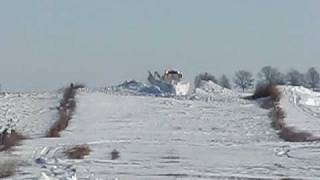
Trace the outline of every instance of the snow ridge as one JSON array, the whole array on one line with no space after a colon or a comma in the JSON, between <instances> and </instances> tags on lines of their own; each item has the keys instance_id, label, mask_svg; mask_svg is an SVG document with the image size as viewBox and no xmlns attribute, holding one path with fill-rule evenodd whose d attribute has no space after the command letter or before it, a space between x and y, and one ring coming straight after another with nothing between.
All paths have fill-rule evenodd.
<instances>
[{"instance_id":1,"label":"snow ridge","mask_svg":"<svg viewBox=\"0 0 320 180\"><path fill-rule=\"evenodd\" d=\"M280 88L282 92L282 97L280 102L280 106L286 113L285 121L289 126L294 127L299 130L311 133L316 136L320 138L320 119L319 121L320 115L320 93L311 90L303 87L302 86L298 87L290 86L282 86L278 88Z\"/></svg>"}]
</instances>

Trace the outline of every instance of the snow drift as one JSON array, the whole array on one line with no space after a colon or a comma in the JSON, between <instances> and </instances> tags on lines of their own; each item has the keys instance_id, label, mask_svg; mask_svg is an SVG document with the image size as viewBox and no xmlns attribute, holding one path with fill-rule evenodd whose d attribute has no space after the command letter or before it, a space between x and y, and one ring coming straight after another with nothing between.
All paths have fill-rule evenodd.
<instances>
[{"instance_id":1,"label":"snow drift","mask_svg":"<svg viewBox=\"0 0 320 180\"><path fill-rule=\"evenodd\" d=\"M315 136L320 137L320 119L319 121L320 115L320 93L312 91L312 90L305 88L301 86L279 86L282 93L282 97L280 101L280 107L284 110L286 114L285 121L290 127L294 127L299 130L313 134Z\"/></svg>"},{"instance_id":2,"label":"snow drift","mask_svg":"<svg viewBox=\"0 0 320 180\"><path fill-rule=\"evenodd\" d=\"M184 96L188 94L190 85L187 83L180 83L176 85L174 85L167 83L159 81L155 82L152 84L145 83L136 81L134 80L130 80L132 81L126 81L119 85L110 87L106 89L107 92L112 93L129 94L133 95L154 96L168 97L175 96Z\"/></svg>"},{"instance_id":3,"label":"snow drift","mask_svg":"<svg viewBox=\"0 0 320 180\"><path fill-rule=\"evenodd\" d=\"M193 93L191 94L189 98L192 100L215 101L222 101L239 100L239 94L229 89L221 87L221 86L210 80L209 81L203 80L202 80L198 82L198 87L194 89Z\"/></svg>"}]
</instances>

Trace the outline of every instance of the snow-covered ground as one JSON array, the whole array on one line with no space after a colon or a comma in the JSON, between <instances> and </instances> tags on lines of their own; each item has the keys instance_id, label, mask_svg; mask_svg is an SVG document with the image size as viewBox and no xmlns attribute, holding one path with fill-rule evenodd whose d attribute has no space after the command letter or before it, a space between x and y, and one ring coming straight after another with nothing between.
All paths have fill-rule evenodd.
<instances>
[{"instance_id":1,"label":"snow-covered ground","mask_svg":"<svg viewBox=\"0 0 320 180\"><path fill-rule=\"evenodd\" d=\"M289 125L287 126L295 127L296 129L314 134L316 136L320 137L320 92L315 92L309 89L303 87L285 86L281 86L280 88L282 92L282 97L280 103L281 107L282 107L286 114L285 122Z\"/></svg>"},{"instance_id":2,"label":"snow-covered ground","mask_svg":"<svg viewBox=\"0 0 320 180\"><path fill-rule=\"evenodd\" d=\"M57 111L55 107L59 104L60 95L57 93L52 93L47 92L43 93L4 93L0 94L0 133L5 129L9 129L8 133L12 129L16 130L19 133L29 138L36 138L43 137L50 126L56 120L57 116ZM17 156L14 152L0 152L0 169L7 164L21 164L21 157Z\"/></svg>"},{"instance_id":3,"label":"snow-covered ground","mask_svg":"<svg viewBox=\"0 0 320 180\"><path fill-rule=\"evenodd\" d=\"M43 93L6 93L0 95L0 133L5 128L13 128L18 132L30 138L44 136L45 132L56 119L57 117L57 110L56 108L59 103L59 97L58 93L52 93L47 92Z\"/></svg>"},{"instance_id":4,"label":"snow-covered ground","mask_svg":"<svg viewBox=\"0 0 320 180\"><path fill-rule=\"evenodd\" d=\"M57 178L70 177L76 172L78 179L118 179L122 180L143 179L236 179L261 178L277 179L286 178L317 179L320 175L320 143L293 143L285 142L278 138L276 132L271 128L267 110L262 109L254 102L241 99L238 94L214 85L206 85L187 98L170 98L146 96L135 96L98 92L82 91L77 96L77 109L67 129L61 133L61 138L36 138L23 141L23 145L18 147L14 154L18 155L23 162L13 179L36 179L40 177L53 176ZM63 153L66 148L81 144L88 144L92 150L90 155L81 160L71 160L66 158ZM111 153L114 149L120 153L118 159L112 160ZM39 132L43 132L46 126L38 126ZM51 116L48 112L46 116ZM30 122L37 121L31 119Z\"/></svg>"}]
</instances>

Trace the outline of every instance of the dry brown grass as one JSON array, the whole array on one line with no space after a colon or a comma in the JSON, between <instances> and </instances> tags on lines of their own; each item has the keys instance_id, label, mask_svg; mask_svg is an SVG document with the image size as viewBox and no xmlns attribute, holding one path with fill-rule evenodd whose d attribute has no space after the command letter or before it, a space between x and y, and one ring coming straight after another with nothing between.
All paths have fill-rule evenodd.
<instances>
[{"instance_id":1,"label":"dry brown grass","mask_svg":"<svg viewBox=\"0 0 320 180\"><path fill-rule=\"evenodd\" d=\"M18 133L15 131L13 129L11 133L8 133L4 132L0 134L0 151L3 151L8 150L12 147L18 145L19 145L20 141L24 139L27 139L19 133Z\"/></svg>"},{"instance_id":2,"label":"dry brown grass","mask_svg":"<svg viewBox=\"0 0 320 180\"><path fill-rule=\"evenodd\" d=\"M59 117L57 121L52 125L47 133L47 137L60 137L60 132L65 129L66 129L71 118L71 116L69 116L68 112L64 110L59 110Z\"/></svg>"},{"instance_id":3,"label":"dry brown grass","mask_svg":"<svg viewBox=\"0 0 320 180\"><path fill-rule=\"evenodd\" d=\"M87 145L79 145L75 146L69 149L64 152L68 157L68 158L73 159L83 159L85 155L86 156L89 155L91 151L90 147Z\"/></svg>"},{"instance_id":4,"label":"dry brown grass","mask_svg":"<svg viewBox=\"0 0 320 180\"><path fill-rule=\"evenodd\" d=\"M270 97L266 97L268 98L264 98L258 101L260 101L260 107L264 109L270 109L274 107L274 106L273 102L272 102Z\"/></svg>"},{"instance_id":5,"label":"dry brown grass","mask_svg":"<svg viewBox=\"0 0 320 180\"><path fill-rule=\"evenodd\" d=\"M284 139L285 141L292 142L305 142L314 141L316 140L313 136L312 134L305 132L300 132L294 129L295 128L287 127L282 127L278 134L280 138Z\"/></svg>"},{"instance_id":6,"label":"dry brown grass","mask_svg":"<svg viewBox=\"0 0 320 180\"><path fill-rule=\"evenodd\" d=\"M268 98L272 101L270 102L279 102L281 98L281 93L277 87L273 85L270 85L258 84L256 87L254 94L251 96L247 98L249 99L253 99Z\"/></svg>"},{"instance_id":7,"label":"dry brown grass","mask_svg":"<svg viewBox=\"0 0 320 180\"><path fill-rule=\"evenodd\" d=\"M280 130L284 127L286 126L285 123L284 119L285 117L285 113L279 106L275 106L275 108L274 106L270 112L270 116L271 120L272 120L271 125L275 130Z\"/></svg>"},{"instance_id":8,"label":"dry brown grass","mask_svg":"<svg viewBox=\"0 0 320 180\"><path fill-rule=\"evenodd\" d=\"M77 89L82 88L85 86L83 85L78 85L70 84L70 86L65 88L64 91L62 100L60 101L60 105L58 108L59 113L58 120L51 126L46 135L46 137L60 137L60 132L65 129L66 129L69 123L76 108L76 102L75 98L77 90Z\"/></svg>"},{"instance_id":9,"label":"dry brown grass","mask_svg":"<svg viewBox=\"0 0 320 180\"><path fill-rule=\"evenodd\" d=\"M8 159L0 161L0 178L6 178L11 176L15 174L16 168L16 161L12 160L6 160Z\"/></svg>"}]
</instances>

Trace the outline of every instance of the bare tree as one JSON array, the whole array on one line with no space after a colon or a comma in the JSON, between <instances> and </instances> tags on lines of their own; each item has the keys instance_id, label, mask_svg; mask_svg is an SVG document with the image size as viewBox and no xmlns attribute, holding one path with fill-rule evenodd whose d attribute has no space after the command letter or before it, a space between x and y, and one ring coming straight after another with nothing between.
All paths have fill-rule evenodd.
<instances>
[{"instance_id":1,"label":"bare tree","mask_svg":"<svg viewBox=\"0 0 320 180\"><path fill-rule=\"evenodd\" d=\"M306 74L306 78L307 82L313 90L318 86L320 80L320 76L317 70L313 67L311 67Z\"/></svg>"},{"instance_id":2,"label":"bare tree","mask_svg":"<svg viewBox=\"0 0 320 180\"><path fill-rule=\"evenodd\" d=\"M304 74L300 73L298 70L292 69L294 70L289 71L286 76L287 80L290 84L290 85L295 86L301 86L305 84L305 81Z\"/></svg>"},{"instance_id":3,"label":"bare tree","mask_svg":"<svg viewBox=\"0 0 320 180\"><path fill-rule=\"evenodd\" d=\"M200 85L201 81L211 81L215 83L218 83L217 79L212 74L205 72L206 73L202 73L195 77L195 88L198 88Z\"/></svg>"},{"instance_id":4,"label":"bare tree","mask_svg":"<svg viewBox=\"0 0 320 180\"><path fill-rule=\"evenodd\" d=\"M235 73L234 82L237 87L241 88L244 93L245 89L247 89L253 87L254 83L254 79L251 73L247 71L243 70L241 70Z\"/></svg>"},{"instance_id":5,"label":"bare tree","mask_svg":"<svg viewBox=\"0 0 320 180\"><path fill-rule=\"evenodd\" d=\"M274 85L285 84L285 79L284 75L275 68L270 66L266 66L261 69L261 70L258 74L259 77L261 81L261 83L269 84L270 85Z\"/></svg>"},{"instance_id":6,"label":"bare tree","mask_svg":"<svg viewBox=\"0 0 320 180\"><path fill-rule=\"evenodd\" d=\"M229 80L226 75L223 74L220 78L219 81L219 85L225 88L230 89L231 89L230 81Z\"/></svg>"}]
</instances>

